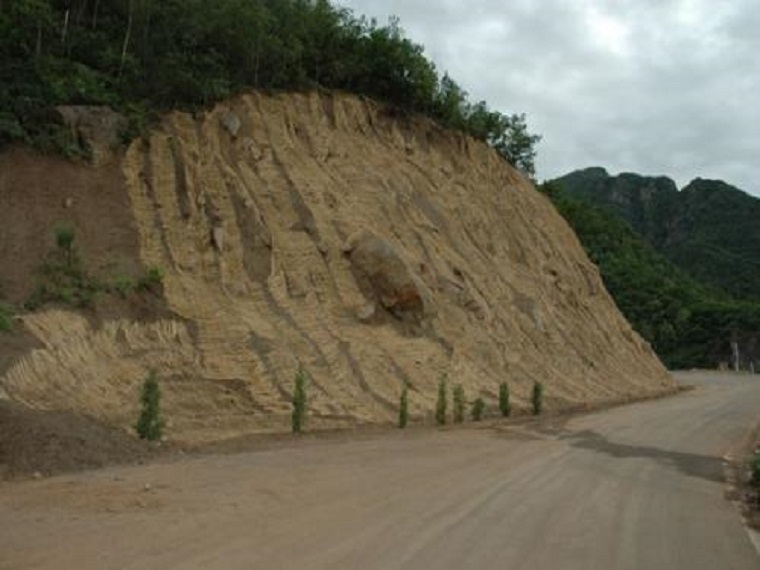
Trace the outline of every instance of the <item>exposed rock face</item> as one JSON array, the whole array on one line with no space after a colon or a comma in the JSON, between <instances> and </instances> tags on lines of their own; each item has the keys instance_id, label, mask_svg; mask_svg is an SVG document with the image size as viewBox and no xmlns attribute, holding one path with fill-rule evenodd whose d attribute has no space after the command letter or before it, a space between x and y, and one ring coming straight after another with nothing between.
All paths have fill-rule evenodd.
<instances>
[{"instance_id":1,"label":"exposed rock face","mask_svg":"<svg viewBox=\"0 0 760 570\"><path fill-rule=\"evenodd\" d=\"M88 182L107 175L102 170L82 166L78 172L57 176L52 164L34 174L39 196L56 195L52 188L66 180L72 207L63 210L60 199L24 214L31 173L13 169L18 157L0 156L0 198L9 200L0 210L0 245L31 224L37 235L46 235L61 217L75 222L84 260L104 268L113 259L165 270L164 293L173 318L161 317L149 322L118 319L96 326L67 311L49 309L26 317L26 328L42 346L21 357L0 378L6 397L38 407L77 410L129 427L137 416L139 386L151 367L163 382L169 437L195 440L287 429L294 374L301 364L314 379L309 386L310 428L394 420L401 386L408 383L411 416L429 416L434 408L437 378L443 373L464 386L468 400L481 396L494 407L499 381L509 381L516 405L527 405L533 381L544 382L547 408L671 391L673 382L653 353L621 317L571 230L542 195L487 147L422 120L397 121L374 103L348 96L315 94L270 97L256 94L240 97L196 119L184 113L172 113L147 141L135 141L106 185L123 208L108 207ZM31 235L27 250L0 247L0 262L18 268L7 290L20 299L33 281L33 264L24 259L44 252Z\"/></svg>"},{"instance_id":2,"label":"exposed rock face","mask_svg":"<svg viewBox=\"0 0 760 570\"><path fill-rule=\"evenodd\" d=\"M431 312L431 295L421 280L388 242L367 230L361 230L350 238L342 250L349 256L354 274L361 289L373 301L379 302L382 307L399 319L408 319L421 320L427 312Z\"/></svg>"},{"instance_id":3,"label":"exposed rock face","mask_svg":"<svg viewBox=\"0 0 760 570\"><path fill-rule=\"evenodd\" d=\"M65 122L70 128L81 146L89 148L91 159L94 165L101 165L111 159L120 142L120 134L127 126L127 121L125 117L107 107L97 106L59 106L57 110Z\"/></svg>"}]
</instances>

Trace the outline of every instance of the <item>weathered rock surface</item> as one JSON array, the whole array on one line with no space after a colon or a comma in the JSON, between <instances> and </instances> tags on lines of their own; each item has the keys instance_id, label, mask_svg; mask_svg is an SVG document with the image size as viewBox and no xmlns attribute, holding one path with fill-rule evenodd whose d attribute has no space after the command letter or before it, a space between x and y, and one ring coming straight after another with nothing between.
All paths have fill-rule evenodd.
<instances>
[{"instance_id":1,"label":"weathered rock surface","mask_svg":"<svg viewBox=\"0 0 760 570\"><path fill-rule=\"evenodd\" d=\"M310 372L310 428L394 420L401 386L408 383L411 416L430 416L434 407L437 378L443 373L464 386L468 400L481 396L494 407L499 381L509 381L516 405L527 405L533 381L545 383L546 408L669 392L674 384L654 354L621 317L571 230L542 195L487 147L424 120L392 118L380 105L350 96L321 94L268 96L244 95L197 118L185 113L171 113L147 140L135 140L118 166L77 166L19 151L0 155L0 260L9 270L3 286L11 300L22 300L34 286L34 270L50 246L53 225L63 219L75 225L83 259L97 272L118 269L129 275L152 265L163 268L166 303L171 316L113 318L99 323L61 308L43 310L22 319L35 344L0 373L0 390L5 397L41 409L76 410L128 428L137 416L139 388L149 368L156 369L164 387L168 434L175 439L200 440L288 428L293 375L300 364Z\"/></svg>"},{"instance_id":2,"label":"weathered rock surface","mask_svg":"<svg viewBox=\"0 0 760 570\"><path fill-rule=\"evenodd\" d=\"M367 230L361 230L349 238L342 250L349 256L354 275L360 288L372 302L377 302L397 319L421 320L426 312L430 313L432 300L430 293L420 279L396 251L390 243Z\"/></svg>"},{"instance_id":3,"label":"weathered rock surface","mask_svg":"<svg viewBox=\"0 0 760 570\"><path fill-rule=\"evenodd\" d=\"M81 147L89 150L91 162L97 166L105 163L113 157L115 149L119 147L121 134L126 128L128 123L125 117L107 107L97 106L73 106L61 106L56 109L64 121L72 131L74 138Z\"/></svg>"}]
</instances>

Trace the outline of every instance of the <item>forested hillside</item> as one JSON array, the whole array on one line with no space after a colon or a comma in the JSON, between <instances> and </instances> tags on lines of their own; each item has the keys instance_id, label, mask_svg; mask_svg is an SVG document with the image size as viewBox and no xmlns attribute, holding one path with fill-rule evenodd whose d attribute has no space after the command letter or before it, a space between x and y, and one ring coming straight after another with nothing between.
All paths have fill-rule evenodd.
<instances>
[{"instance_id":1,"label":"forested hillside","mask_svg":"<svg viewBox=\"0 0 760 570\"><path fill-rule=\"evenodd\" d=\"M760 300L760 200L722 181L696 179L678 192L675 182L665 177L649 177L626 173L611 177L603 168L591 168L571 173L557 180L568 193L600 206L618 215L659 252L693 278L721 289L738 298Z\"/></svg>"},{"instance_id":2,"label":"forested hillside","mask_svg":"<svg viewBox=\"0 0 760 570\"><path fill-rule=\"evenodd\" d=\"M534 146L539 137L528 132L523 114L505 114L489 109L485 102L471 102L466 92L446 74L441 74L424 54L423 47L406 38L396 19L384 25L355 16L350 10L334 6L326 0L62 0L0 0L0 143L22 142L71 155L86 151L81 142L72 139L55 108L61 105L108 105L129 116L131 126L122 134L126 140L143 130L154 114L165 110L202 108L249 88L300 90L322 87L349 91L390 103L401 111L426 114L448 128L460 129L492 145L510 162L531 176L534 171Z\"/></svg>"},{"instance_id":3,"label":"forested hillside","mask_svg":"<svg viewBox=\"0 0 760 570\"><path fill-rule=\"evenodd\" d=\"M659 230L655 223L653 204L668 204L676 185L666 179L650 179L633 195L624 191L644 178L626 174L617 180L618 193L601 207L589 196L604 195L593 193L593 181L599 182L602 169L590 169L582 172L591 185L574 187L565 181L578 183L577 176L543 184L540 188L551 198L558 210L573 227L590 257L599 267L605 284L621 310L637 331L652 344L660 357L670 368L714 367L723 362L731 362L731 341L738 342L743 367L760 359L760 303L745 299L738 299L716 286L690 276L685 269L666 258L647 239L632 228L652 227L652 236L668 229L667 225Z\"/></svg>"}]
</instances>

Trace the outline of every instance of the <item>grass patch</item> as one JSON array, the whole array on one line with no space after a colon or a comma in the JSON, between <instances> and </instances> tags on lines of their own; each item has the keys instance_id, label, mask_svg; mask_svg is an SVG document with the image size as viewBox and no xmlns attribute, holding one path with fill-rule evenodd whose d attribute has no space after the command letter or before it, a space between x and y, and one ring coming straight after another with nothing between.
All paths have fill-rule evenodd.
<instances>
[{"instance_id":1,"label":"grass patch","mask_svg":"<svg viewBox=\"0 0 760 570\"><path fill-rule=\"evenodd\" d=\"M132 279L127 276L122 275L115 277L109 286L109 290L117 294L123 298L127 298L137 287L137 283Z\"/></svg>"},{"instance_id":2,"label":"grass patch","mask_svg":"<svg viewBox=\"0 0 760 570\"><path fill-rule=\"evenodd\" d=\"M136 281L124 275L118 276L109 282L102 282L88 273L85 269L75 243L76 237L74 228L68 225L62 225L54 228L55 247L46 257L38 270L40 281L32 294L23 305L25 309L33 311L48 303L61 303L77 308L87 308L92 306L102 293L114 293L126 299L133 291L145 291L156 292L163 282L164 274L161 268L153 265Z\"/></svg>"},{"instance_id":3,"label":"grass patch","mask_svg":"<svg viewBox=\"0 0 760 570\"><path fill-rule=\"evenodd\" d=\"M151 266L142 277L140 277L137 283L137 288L141 290L152 290L162 284L164 279L164 272L159 266Z\"/></svg>"},{"instance_id":4,"label":"grass patch","mask_svg":"<svg viewBox=\"0 0 760 570\"><path fill-rule=\"evenodd\" d=\"M86 308L93 304L97 295L103 290L103 286L84 270L75 242L75 232L73 227L68 225L59 225L54 230L56 248L48 254L38 271L42 280L24 305L27 310L34 310L47 303L54 302L59 302L79 308Z\"/></svg>"}]
</instances>

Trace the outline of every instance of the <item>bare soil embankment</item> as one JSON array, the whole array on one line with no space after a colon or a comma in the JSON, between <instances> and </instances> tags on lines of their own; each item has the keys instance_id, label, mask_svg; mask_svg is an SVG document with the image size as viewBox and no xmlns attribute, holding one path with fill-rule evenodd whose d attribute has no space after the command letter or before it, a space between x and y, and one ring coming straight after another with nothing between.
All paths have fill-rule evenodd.
<instances>
[{"instance_id":1,"label":"bare soil embankment","mask_svg":"<svg viewBox=\"0 0 760 570\"><path fill-rule=\"evenodd\" d=\"M548 410L672 392L674 383L654 354L623 319L570 228L531 184L487 146L422 119L399 116L384 106L355 97L314 93L307 95L244 95L201 115L170 113L151 134L132 143L125 154L91 167L17 150L0 156L0 257L5 295L19 303L33 290L38 265L53 244L52 228L61 221L74 225L82 259L96 275L135 277L151 266L164 271L162 310L139 309L79 311L51 306L22 316L17 328L29 339L28 350L16 349L0 373L0 397L36 410L76 412L128 431L137 414L139 388L148 370L155 369L162 383L169 438L195 443L254 433L287 432L294 373L300 365L310 373L310 429L393 422L401 387L408 384L411 418L421 422L432 415L438 378L445 373L453 384L462 383L469 401L479 396L494 408L499 381L509 381L516 407L526 407L533 381L544 382Z\"/></svg>"}]
</instances>

